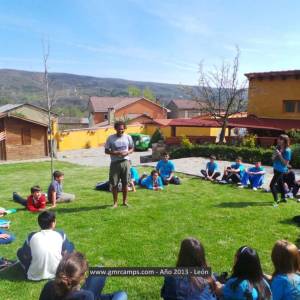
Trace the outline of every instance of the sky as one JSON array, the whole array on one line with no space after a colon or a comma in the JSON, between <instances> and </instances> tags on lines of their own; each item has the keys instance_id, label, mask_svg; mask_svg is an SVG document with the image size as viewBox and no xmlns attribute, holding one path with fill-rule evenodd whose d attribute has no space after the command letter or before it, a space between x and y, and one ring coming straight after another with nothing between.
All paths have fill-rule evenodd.
<instances>
[{"instance_id":1,"label":"sky","mask_svg":"<svg viewBox=\"0 0 300 300\"><path fill-rule=\"evenodd\" d=\"M94 76L169 83L197 84L199 64L201 61L208 69L224 61L231 61L236 53L236 45L240 50L240 73L280 70L300 69L300 1L294 0L166 0L0 0L0 68L18 69L34 71L42 71L43 41L50 45L49 72L60 72Z\"/></svg>"}]
</instances>

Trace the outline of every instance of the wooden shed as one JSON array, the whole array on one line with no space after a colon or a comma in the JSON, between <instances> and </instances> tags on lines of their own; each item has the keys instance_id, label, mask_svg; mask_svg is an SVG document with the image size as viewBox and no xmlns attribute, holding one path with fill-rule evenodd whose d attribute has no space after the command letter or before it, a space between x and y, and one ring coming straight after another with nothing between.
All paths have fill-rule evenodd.
<instances>
[{"instance_id":1,"label":"wooden shed","mask_svg":"<svg viewBox=\"0 0 300 300\"><path fill-rule=\"evenodd\" d=\"M1 139L0 144L0 160L20 160L40 158L48 156L48 112L40 107L25 103L27 104L8 104L0 107L0 132L4 133L4 138ZM55 119L54 114L51 119Z\"/></svg>"}]
</instances>

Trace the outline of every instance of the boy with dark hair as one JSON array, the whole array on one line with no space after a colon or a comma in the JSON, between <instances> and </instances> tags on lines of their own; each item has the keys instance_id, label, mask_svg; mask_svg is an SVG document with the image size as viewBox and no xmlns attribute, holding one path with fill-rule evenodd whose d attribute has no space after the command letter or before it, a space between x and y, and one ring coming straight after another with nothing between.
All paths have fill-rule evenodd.
<instances>
[{"instance_id":1,"label":"boy with dark hair","mask_svg":"<svg viewBox=\"0 0 300 300\"><path fill-rule=\"evenodd\" d=\"M261 188L261 187L263 183L265 172L266 174L264 167L263 168L260 161L256 161L255 166L247 169L244 173L242 177L241 182L242 183L239 187L241 188L248 187L248 183L249 181L252 188L252 189L256 191L257 189Z\"/></svg>"},{"instance_id":2,"label":"boy with dark hair","mask_svg":"<svg viewBox=\"0 0 300 300\"><path fill-rule=\"evenodd\" d=\"M60 171L54 171L53 176L53 180L51 184L49 185L48 190L48 200L51 204L53 208L56 207L56 203L63 202L70 202L75 200L75 195L73 194L63 192L63 187L64 173Z\"/></svg>"},{"instance_id":3,"label":"boy with dark hair","mask_svg":"<svg viewBox=\"0 0 300 300\"><path fill-rule=\"evenodd\" d=\"M159 191L157 190L163 190L163 183L161 178L157 170L152 170L151 175L147 176L147 177L142 179L141 182L141 186L151 190Z\"/></svg>"},{"instance_id":4,"label":"boy with dark hair","mask_svg":"<svg viewBox=\"0 0 300 300\"><path fill-rule=\"evenodd\" d=\"M175 166L173 162L169 160L169 153L167 152L163 152L161 155L162 159L158 162L156 166L156 170L158 171L159 175L161 178L164 185L168 185L169 183L174 184L180 184L180 182L179 178L174 175L175 170Z\"/></svg>"},{"instance_id":5,"label":"boy with dark hair","mask_svg":"<svg viewBox=\"0 0 300 300\"><path fill-rule=\"evenodd\" d=\"M44 194L42 194L40 186L36 185L36 186L31 187L31 193L26 200L20 196L20 195L15 192L13 194L13 200L18 203L26 207L29 211L34 212L40 212L46 209L46 198Z\"/></svg>"},{"instance_id":6,"label":"boy with dark hair","mask_svg":"<svg viewBox=\"0 0 300 300\"><path fill-rule=\"evenodd\" d=\"M215 161L216 159L217 158L213 155L210 156L210 161L206 163L206 168L204 171L202 168L201 173L203 175L205 179L212 181L216 180L221 174L218 170L219 168L217 162Z\"/></svg>"},{"instance_id":7,"label":"boy with dark hair","mask_svg":"<svg viewBox=\"0 0 300 300\"><path fill-rule=\"evenodd\" d=\"M237 157L235 163L228 167L224 170L224 174L220 183L235 183L237 184L241 182L241 179L245 171L245 168L243 164L242 163L242 159L241 157Z\"/></svg>"},{"instance_id":8,"label":"boy with dark hair","mask_svg":"<svg viewBox=\"0 0 300 300\"><path fill-rule=\"evenodd\" d=\"M300 183L299 179L297 182L295 173L292 169L292 167L290 164L288 167L288 172L283 174L283 186L285 194L285 198L290 197L288 198L293 198L297 196L300 187Z\"/></svg>"},{"instance_id":9,"label":"boy with dark hair","mask_svg":"<svg viewBox=\"0 0 300 300\"><path fill-rule=\"evenodd\" d=\"M30 233L23 245L17 252L18 258L25 272L28 279L31 280L37 281L45 279L50 279L55 277L57 267L62 257L65 252L71 253L74 249L74 245L69 241L63 231L55 231L56 223L56 217L54 212L50 211L45 211L38 215L38 223L41 229L40 231Z\"/></svg>"}]
</instances>

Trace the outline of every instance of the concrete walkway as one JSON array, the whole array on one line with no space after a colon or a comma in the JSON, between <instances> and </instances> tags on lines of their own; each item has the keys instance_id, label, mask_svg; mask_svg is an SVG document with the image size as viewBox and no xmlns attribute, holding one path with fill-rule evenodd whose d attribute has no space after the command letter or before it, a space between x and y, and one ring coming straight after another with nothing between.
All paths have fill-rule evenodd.
<instances>
[{"instance_id":1,"label":"concrete walkway","mask_svg":"<svg viewBox=\"0 0 300 300\"><path fill-rule=\"evenodd\" d=\"M104 167L109 166L110 162L110 156L105 154L103 146L98 148L85 149L77 150L73 150L61 152L58 152L57 157L58 160L87 166L100 167ZM151 155L153 150L149 149L148 151L136 152L130 155L133 165L139 165L141 156Z\"/></svg>"}]
</instances>

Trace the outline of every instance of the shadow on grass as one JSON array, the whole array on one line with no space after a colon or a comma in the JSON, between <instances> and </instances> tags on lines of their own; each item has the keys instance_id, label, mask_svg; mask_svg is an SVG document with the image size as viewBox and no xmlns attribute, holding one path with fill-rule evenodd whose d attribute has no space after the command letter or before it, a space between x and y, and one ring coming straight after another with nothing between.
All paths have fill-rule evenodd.
<instances>
[{"instance_id":1,"label":"shadow on grass","mask_svg":"<svg viewBox=\"0 0 300 300\"><path fill-rule=\"evenodd\" d=\"M113 206L111 205L98 205L100 206L96 206L80 207L73 207L67 208L69 207L64 208L60 208L56 207L55 211L59 212L60 213L66 213L81 212L85 212L93 210L101 210L105 209L110 208Z\"/></svg>"},{"instance_id":2,"label":"shadow on grass","mask_svg":"<svg viewBox=\"0 0 300 300\"><path fill-rule=\"evenodd\" d=\"M285 219L280 221L281 224L292 225L300 227L300 215L297 215L290 219ZM300 234L297 239L295 241L296 246L300 249Z\"/></svg>"},{"instance_id":3,"label":"shadow on grass","mask_svg":"<svg viewBox=\"0 0 300 300\"><path fill-rule=\"evenodd\" d=\"M4 270L0 272L0 279L2 280L6 280L14 282L18 282L25 281L27 280L25 276L24 271L19 263L15 265Z\"/></svg>"},{"instance_id":4,"label":"shadow on grass","mask_svg":"<svg viewBox=\"0 0 300 300\"><path fill-rule=\"evenodd\" d=\"M242 208L252 206L271 206L272 204L272 202L262 201L256 202L252 201L249 201L245 202L223 202L217 205L215 205L215 207L226 208Z\"/></svg>"}]
</instances>

